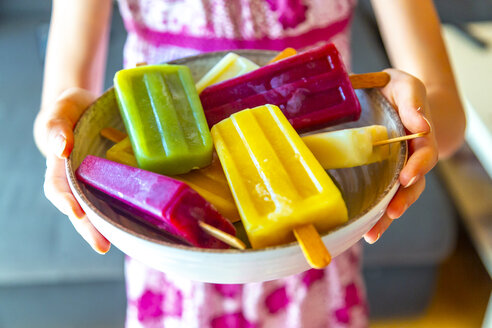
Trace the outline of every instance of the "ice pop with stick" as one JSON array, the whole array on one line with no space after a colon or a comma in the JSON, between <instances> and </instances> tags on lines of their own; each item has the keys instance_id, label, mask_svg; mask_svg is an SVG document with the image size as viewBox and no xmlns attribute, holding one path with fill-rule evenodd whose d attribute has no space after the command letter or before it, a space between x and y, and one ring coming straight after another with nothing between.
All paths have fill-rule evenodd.
<instances>
[{"instance_id":1,"label":"ice pop with stick","mask_svg":"<svg viewBox=\"0 0 492 328\"><path fill-rule=\"evenodd\" d=\"M389 80L389 74L382 72L348 76L340 55L333 44L327 44L270 64L243 75L205 88L200 95L203 107L209 126L212 126L236 112L248 108L269 104L278 106L296 130L300 132L310 131L339 123L357 120L360 116L360 104L353 88L380 87L386 85Z\"/></svg>"},{"instance_id":2,"label":"ice pop with stick","mask_svg":"<svg viewBox=\"0 0 492 328\"><path fill-rule=\"evenodd\" d=\"M76 171L77 179L93 190L110 198L111 204L130 212L142 222L167 233L192 246L207 248L224 248L228 247L223 241L228 238L234 241L236 247L244 248L244 244L234 237L235 231L233 225L215 210L213 206L187 185L180 181L148 171L132 167L94 156L88 155L82 162ZM216 237L225 237L222 241Z\"/></svg>"},{"instance_id":3,"label":"ice pop with stick","mask_svg":"<svg viewBox=\"0 0 492 328\"><path fill-rule=\"evenodd\" d=\"M312 231L324 232L347 221L347 208L340 192L326 172L320 165L287 120L278 107L271 104L241 111L224 120L212 128L214 144L239 210L243 224L253 248L260 248L282 244L295 240L294 230L304 246L309 247L305 251L306 256L312 267L325 267L329 262L329 253L324 246L313 250L308 245L325 245L321 243L311 243L312 238L320 238L317 233L313 235ZM310 240L303 240L304 236L309 236Z\"/></svg>"},{"instance_id":4,"label":"ice pop with stick","mask_svg":"<svg viewBox=\"0 0 492 328\"><path fill-rule=\"evenodd\" d=\"M327 132L323 132L302 136L303 141L314 155L324 169L334 169L354 167L373 163L384 160L389 156L390 151L388 145L392 143L400 142L410 140L424 136L427 132L418 133L400 137L388 138L388 133L386 127L381 125L371 125L369 126L356 128L336 130ZM106 128L100 131L102 135L117 143L107 151L106 155L108 159L136 167L137 164L132 151L131 145L128 139L123 139L126 135L120 131L112 128ZM188 180L185 178L204 173L215 180L221 181L224 187L223 170L219 167L214 166L218 164L214 160L210 166L199 170L194 170L187 174L175 176L183 181L193 183L192 179ZM209 201L214 202L203 195Z\"/></svg>"}]
</instances>

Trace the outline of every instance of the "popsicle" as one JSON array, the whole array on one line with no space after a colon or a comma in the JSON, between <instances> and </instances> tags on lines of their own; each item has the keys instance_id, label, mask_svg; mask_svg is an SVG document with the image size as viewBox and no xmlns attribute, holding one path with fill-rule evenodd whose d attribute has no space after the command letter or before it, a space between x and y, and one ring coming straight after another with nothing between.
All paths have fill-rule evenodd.
<instances>
[{"instance_id":1,"label":"popsicle","mask_svg":"<svg viewBox=\"0 0 492 328\"><path fill-rule=\"evenodd\" d=\"M388 135L386 127L381 125L372 125L363 127L310 134L302 137L303 141L319 162L324 169L333 169L346 168L365 165L384 160L389 156L389 148L388 144L411 139L425 135L425 133L421 133L400 137L388 139ZM137 167L136 161L133 154L129 140L126 138L119 142L113 138L117 143L107 151L106 156L108 159L131 166ZM220 164L215 168L216 163L213 161L211 165L205 168L199 170L195 170L183 175L174 176L183 181L193 184L193 179L186 180L187 177L197 176L196 180L201 180L200 176L204 175L221 182L223 187L228 188ZM204 187L197 184L195 189L205 198L213 204L216 203L198 190ZM212 190L218 190L218 185ZM103 129L101 132L108 131ZM203 186L207 185L203 182ZM122 132L117 131L118 134Z\"/></svg>"},{"instance_id":2,"label":"popsicle","mask_svg":"<svg viewBox=\"0 0 492 328\"><path fill-rule=\"evenodd\" d=\"M144 223L150 225L171 235L192 246L207 248L226 248L227 245L205 232L199 222L203 222L228 234L235 235L235 230L232 224L224 218L205 200L185 183L159 174L125 165L101 158L89 155L82 162L76 171L77 178L92 190L103 194L109 198L112 204L132 213Z\"/></svg>"},{"instance_id":3,"label":"popsicle","mask_svg":"<svg viewBox=\"0 0 492 328\"><path fill-rule=\"evenodd\" d=\"M217 210L220 213L230 221L234 223L235 222L240 221L240 216L219 159L215 155L211 165L201 169L191 171L185 174L173 176L176 179L186 183L193 189L198 192L201 196L213 205Z\"/></svg>"},{"instance_id":4,"label":"popsicle","mask_svg":"<svg viewBox=\"0 0 492 328\"><path fill-rule=\"evenodd\" d=\"M325 232L334 227L347 221L347 209L341 193L289 123L278 107L273 105L265 105L236 113L212 127L212 135L217 153L221 162L247 234L253 248L260 248L282 244L296 240L293 231L312 225L320 232Z\"/></svg>"},{"instance_id":5,"label":"popsicle","mask_svg":"<svg viewBox=\"0 0 492 328\"><path fill-rule=\"evenodd\" d=\"M222 167L218 158L214 155L211 165L197 170L193 170L185 174L172 176L176 179L186 183L193 189L209 202L225 217L232 222L236 222L240 220L239 214L223 171ZM125 134L117 130L110 128L106 128L100 131L102 135L116 143L106 153L106 158L113 161L135 167L138 167L129 139Z\"/></svg>"},{"instance_id":6,"label":"popsicle","mask_svg":"<svg viewBox=\"0 0 492 328\"><path fill-rule=\"evenodd\" d=\"M360 105L339 53L333 44L327 44L270 64L238 77L212 85L204 89L200 96L209 127L240 110L267 104L277 105L297 131L304 132L344 122L357 120L360 115Z\"/></svg>"},{"instance_id":7,"label":"popsicle","mask_svg":"<svg viewBox=\"0 0 492 328\"><path fill-rule=\"evenodd\" d=\"M106 151L106 158L109 160L130 166L138 168L138 164L133 151L130 140L128 136L126 136Z\"/></svg>"},{"instance_id":8,"label":"popsicle","mask_svg":"<svg viewBox=\"0 0 492 328\"><path fill-rule=\"evenodd\" d=\"M388 140L388 135L386 127L381 125L372 125L370 126L319 133L305 136L301 139L311 151L324 169L332 169L353 167L372 163L384 160L389 156L389 146L374 146L375 141Z\"/></svg>"},{"instance_id":9,"label":"popsicle","mask_svg":"<svg viewBox=\"0 0 492 328\"><path fill-rule=\"evenodd\" d=\"M196 87L198 93L201 93L207 86L227 80L236 77L254 70L260 67L253 62L246 58L240 56L234 53L229 53L225 56L197 82Z\"/></svg>"},{"instance_id":10,"label":"popsicle","mask_svg":"<svg viewBox=\"0 0 492 328\"><path fill-rule=\"evenodd\" d=\"M114 85L121 114L140 168L167 175L182 174L196 168L207 166L211 163L213 146L209 130L198 95L195 88L189 68L185 66L173 65L153 65L131 68L118 71L114 78Z\"/></svg>"}]
</instances>

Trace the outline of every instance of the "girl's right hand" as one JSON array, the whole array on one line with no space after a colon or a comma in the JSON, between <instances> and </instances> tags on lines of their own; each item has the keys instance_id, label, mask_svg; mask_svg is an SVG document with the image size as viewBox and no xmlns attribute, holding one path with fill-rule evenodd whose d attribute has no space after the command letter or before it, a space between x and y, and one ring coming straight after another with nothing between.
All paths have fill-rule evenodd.
<instances>
[{"instance_id":1,"label":"girl's right hand","mask_svg":"<svg viewBox=\"0 0 492 328\"><path fill-rule=\"evenodd\" d=\"M39 148L46 156L46 171L44 185L44 191L46 196L56 208L68 217L77 231L96 252L103 254L109 250L110 243L92 224L72 193L69 186L65 170L65 161L73 149L73 128L80 117L86 109L96 98L91 92L80 88L71 88L62 93L51 108L46 108L36 119L34 131L36 142Z\"/></svg>"}]
</instances>

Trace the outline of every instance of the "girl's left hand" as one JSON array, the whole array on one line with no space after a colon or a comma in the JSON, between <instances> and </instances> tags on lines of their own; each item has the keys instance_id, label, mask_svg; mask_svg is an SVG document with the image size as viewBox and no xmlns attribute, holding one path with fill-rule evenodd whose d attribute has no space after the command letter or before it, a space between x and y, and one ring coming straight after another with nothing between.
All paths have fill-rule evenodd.
<instances>
[{"instance_id":1,"label":"girl's left hand","mask_svg":"<svg viewBox=\"0 0 492 328\"><path fill-rule=\"evenodd\" d=\"M401 185L389 204L384 215L380 219L364 237L367 242L371 244L377 241L395 219L399 218L418 198L425 188L425 175L436 165L438 158L438 151L430 117L430 111L426 96L426 89L422 82L411 75L395 69L384 70L392 77L388 85L381 89L383 94L397 110L408 134L423 132L430 132L424 136L408 141L409 154L407 162L400 174L399 179Z\"/></svg>"}]
</instances>

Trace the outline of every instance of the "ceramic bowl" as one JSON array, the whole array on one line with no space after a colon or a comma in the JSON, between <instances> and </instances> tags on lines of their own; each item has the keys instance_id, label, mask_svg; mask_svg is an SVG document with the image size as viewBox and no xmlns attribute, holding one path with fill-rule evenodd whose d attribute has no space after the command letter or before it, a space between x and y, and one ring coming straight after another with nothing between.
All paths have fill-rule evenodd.
<instances>
[{"instance_id":1,"label":"ceramic bowl","mask_svg":"<svg viewBox=\"0 0 492 328\"><path fill-rule=\"evenodd\" d=\"M66 163L66 170L71 189L92 223L112 244L128 255L158 270L197 281L220 283L243 283L270 280L302 272L310 268L297 242L257 250L249 249L242 251L232 249L226 250L209 250L176 244L170 239L141 224L116 213L106 204L95 197L75 178L74 171L88 154L103 157L111 142L102 138L99 133L102 128L110 126L124 130L115 98L114 89L109 89L94 103L90 106L81 118L75 128L74 148ZM356 243L374 225L384 212L389 202L399 187L398 176L405 162L407 150L405 142L392 145L390 158L382 162L354 168L330 170L329 173L340 188L347 205L349 213L349 222L321 236L329 252L335 257ZM329 129L338 129L376 124L385 125L391 137L403 135L404 131L402 124L396 112L378 90L374 89L356 90L362 107L362 115L358 121L335 126ZM226 54L226 52L216 52L177 60L170 63L190 66L195 82ZM250 59L260 65L266 64L276 53L268 51L252 51L244 50L235 52Z\"/></svg>"}]
</instances>

